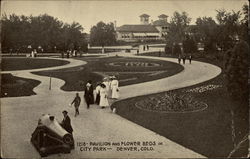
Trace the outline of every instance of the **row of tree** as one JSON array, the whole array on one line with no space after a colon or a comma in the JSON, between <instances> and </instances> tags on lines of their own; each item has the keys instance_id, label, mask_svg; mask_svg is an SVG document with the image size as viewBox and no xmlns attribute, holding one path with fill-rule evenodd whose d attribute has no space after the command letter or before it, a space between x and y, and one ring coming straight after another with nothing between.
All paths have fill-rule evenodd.
<instances>
[{"instance_id":1,"label":"row of tree","mask_svg":"<svg viewBox=\"0 0 250 159\"><path fill-rule=\"evenodd\" d=\"M38 16L26 16L22 15L20 16L14 14L7 16L8 15L3 15L1 20L2 26L1 40L2 48L2 52L10 52L8 51L17 52L29 52L32 48L42 52L50 52L71 50L76 49L74 50L79 50L86 51L87 48L86 35L83 31L83 27L79 23L75 22L71 24L64 23L56 18L53 17L46 14Z\"/></svg>"},{"instance_id":2,"label":"row of tree","mask_svg":"<svg viewBox=\"0 0 250 159\"><path fill-rule=\"evenodd\" d=\"M219 49L223 50L227 50L233 47L236 40L241 39L247 41L248 37L247 30L248 32L248 5L246 4L242 7L242 11L236 11L238 12L233 11L229 12L223 9L217 10L216 21L211 17L200 17L196 19L196 25L190 25L191 19L186 12L178 13L180 12L174 12L169 25L169 31L166 37L167 44L170 48L177 44L182 43L185 51L189 53L197 50L196 45L199 42L204 44L204 50L207 52L214 52Z\"/></svg>"},{"instance_id":3,"label":"row of tree","mask_svg":"<svg viewBox=\"0 0 250 159\"><path fill-rule=\"evenodd\" d=\"M38 16L18 16L13 14L9 16L3 15L1 22L2 22L2 29L1 40L3 51L18 50L26 50L30 47L40 49L47 52L62 50L64 51L70 49L87 51L87 46L86 33L83 33L83 28L79 23L75 22L71 24L64 23L53 17L46 14ZM248 20L248 5L244 5L242 11L234 12L236 11L229 12L222 10L217 10L216 21L211 17L201 17L196 19L196 25L190 25L191 19L186 12L178 13L180 12L174 12L168 27L168 33L165 38L166 38L167 47L172 51L176 44L182 43L185 52L190 53L197 50L197 43L203 43L206 52L214 52L219 48L223 50L226 50L232 47L236 38L247 40L248 36L247 34ZM100 46L116 44L116 34L113 23L106 23L100 22L91 28L90 35L90 44ZM243 19L240 18L243 14Z\"/></svg>"}]
</instances>

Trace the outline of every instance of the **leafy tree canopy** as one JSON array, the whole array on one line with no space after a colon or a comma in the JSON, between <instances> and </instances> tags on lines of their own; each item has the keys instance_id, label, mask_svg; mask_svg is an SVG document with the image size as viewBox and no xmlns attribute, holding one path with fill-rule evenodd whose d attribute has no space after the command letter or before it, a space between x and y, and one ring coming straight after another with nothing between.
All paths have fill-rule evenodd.
<instances>
[{"instance_id":1,"label":"leafy tree canopy","mask_svg":"<svg viewBox=\"0 0 250 159\"><path fill-rule=\"evenodd\" d=\"M112 23L105 24L104 22L98 22L97 25L96 25L91 28L90 35L90 41L91 45L99 45L97 46L111 45L116 43L116 33L114 28L114 24Z\"/></svg>"},{"instance_id":2,"label":"leafy tree canopy","mask_svg":"<svg viewBox=\"0 0 250 159\"><path fill-rule=\"evenodd\" d=\"M9 51L10 49L15 50L21 52L28 52L27 47L30 46L34 49L42 49L47 52L52 52L58 50L68 50L72 45L71 49L78 49L85 48L86 46L85 34L83 32L83 27L79 23L75 22L71 24L64 23L56 18L53 17L46 14L41 15L37 16L26 16L22 15L20 16L13 14L7 16L6 14L1 18L2 28L1 40L3 51Z\"/></svg>"}]
</instances>

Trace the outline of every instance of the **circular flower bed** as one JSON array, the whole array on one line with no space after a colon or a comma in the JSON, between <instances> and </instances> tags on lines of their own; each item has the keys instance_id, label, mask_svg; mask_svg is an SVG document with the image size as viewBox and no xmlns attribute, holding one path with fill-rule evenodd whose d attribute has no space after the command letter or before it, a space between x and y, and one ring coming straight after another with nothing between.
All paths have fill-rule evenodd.
<instances>
[{"instance_id":1,"label":"circular flower bed","mask_svg":"<svg viewBox=\"0 0 250 159\"><path fill-rule=\"evenodd\" d=\"M135 103L135 106L140 109L156 112L175 113L192 112L199 111L203 110L207 108L207 104L196 100L190 95L188 94L184 94L178 95L170 91L160 95L156 95L152 97L147 98L139 101Z\"/></svg>"}]
</instances>

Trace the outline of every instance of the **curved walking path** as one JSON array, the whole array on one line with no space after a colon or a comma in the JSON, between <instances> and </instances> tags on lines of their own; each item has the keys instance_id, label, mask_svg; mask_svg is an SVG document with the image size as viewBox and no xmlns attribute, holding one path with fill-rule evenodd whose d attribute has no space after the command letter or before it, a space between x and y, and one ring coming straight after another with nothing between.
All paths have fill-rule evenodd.
<instances>
[{"instance_id":1,"label":"curved walking path","mask_svg":"<svg viewBox=\"0 0 250 159\"><path fill-rule=\"evenodd\" d=\"M115 147L107 151L80 151L80 147L77 146L70 154L58 154L52 155L49 157L76 158L96 158L100 157L111 158L116 158L120 157L127 158L203 158L205 157L168 139L110 112L110 109L100 109L95 105L91 105L90 109L86 109L85 103L82 101L80 108L80 114L77 118L73 117L74 113L74 109L68 106L75 96L75 92L65 92L59 89L64 84L63 80L52 78L52 89L49 91L49 77L35 75L30 73L35 70L26 70L22 71L16 71L8 72L20 77L36 79L41 81L40 85L34 89L37 95L27 97L1 98L1 140L3 157L14 158L39 158L40 156L30 142L31 134L36 128L38 119L41 115L49 113L56 116L57 120L61 121L62 117L61 111L65 109L68 110L74 130L74 134L75 142L122 142L134 142L138 141L143 142L149 141L162 142L162 145L153 146L154 151L116 151ZM213 78L220 74L221 69L213 65L195 61L190 65L186 63L184 71L170 77L148 82L121 87L121 99L164 91L188 86L196 84ZM39 69L39 71L53 69L73 67L85 64L82 60L67 59L72 63L63 66ZM144 57L140 56L137 58L150 58L176 62L176 60L170 58ZM129 54L118 54L124 56L137 57ZM115 55L118 53L110 54L110 56ZM81 91L80 96L84 96Z\"/></svg>"}]
</instances>

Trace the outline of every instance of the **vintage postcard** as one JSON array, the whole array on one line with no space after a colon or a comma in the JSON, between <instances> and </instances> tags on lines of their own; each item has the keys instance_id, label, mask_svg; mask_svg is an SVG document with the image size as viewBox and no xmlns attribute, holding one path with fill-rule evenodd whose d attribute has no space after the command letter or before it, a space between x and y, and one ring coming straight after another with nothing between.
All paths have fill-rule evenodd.
<instances>
[{"instance_id":1,"label":"vintage postcard","mask_svg":"<svg viewBox=\"0 0 250 159\"><path fill-rule=\"evenodd\" d=\"M1 158L141 158L244 158L249 157L249 27L249 5L248 0L92 0L1 0L1 114Z\"/></svg>"}]
</instances>

